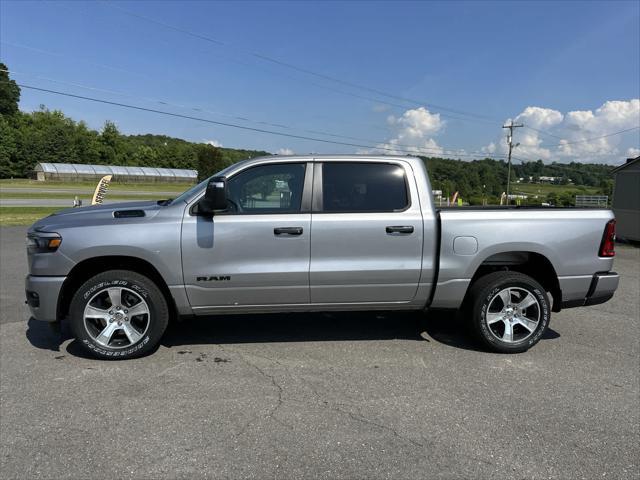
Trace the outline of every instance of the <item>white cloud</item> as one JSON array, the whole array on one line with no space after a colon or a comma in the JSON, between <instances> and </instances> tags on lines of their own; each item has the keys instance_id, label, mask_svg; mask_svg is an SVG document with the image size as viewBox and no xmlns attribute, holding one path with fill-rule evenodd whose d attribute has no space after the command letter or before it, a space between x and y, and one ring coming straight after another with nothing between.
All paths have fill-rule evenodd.
<instances>
[{"instance_id":1,"label":"white cloud","mask_svg":"<svg viewBox=\"0 0 640 480\"><path fill-rule=\"evenodd\" d=\"M552 109L537 107L528 107L514 119L517 122L527 122L528 124L537 128L549 128L561 123L564 117L561 112Z\"/></svg>"},{"instance_id":2,"label":"white cloud","mask_svg":"<svg viewBox=\"0 0 640 480\"><path fill-rule=\"evenodd\" d=\"M286 148L281 148L277 150L276 154L279 155L292 155L295 153L292 149Z\"/></svg>"},{"instance_id":3,"label":"white cloud","mask_svg":"<svg viewBox=\"0 0 640 480\"><path fill-rule=\"evenodd\" d=\"M418 108L405 111L402 116L397 118L392 115L388 117L388 123L400 129L400 134L408 138L420 138L437 133L443 129L445 123L441 119L438 113L433 114L423 107Z\"/></svg>"},{"instance_id":4,"label":"white cloud","mask_svg":"<svg viewBox=\"0 0 640 480\"><path fill-rule=\"evenodd\" d=\"M640 126L640 99L633 99L626 101L608 101L595 110L581 110L571 111L564 114L556 110L533 106L526 107L514 120L530 128L520 128L514 131L514 143L521 143L514 151L515 156L533 160L594 162L619 163L622 152L625 147L622 143L632 135L623 136L619 135L598 138L615 132ZM499 152L504 153L508 150L505 138L496 143L492 142L482 149L489 153ZM634 143L639 140L637 132ZM584 140L595 139L589 142Z\"/></svg>"},{"instance_id":5,"label":"white cloud","mask_svg":"<svg viewBox=\"0 0 640 480\"><path fill-rule=\"evenodd\" d=\"M626 156L629 158L634 158L640 156L640 148L639 148L629 147L626 152Z\"/></svg>"},{"instance_id":6,"label":"white cloud","mask_svg":"<svg viewBox=\"0 0 640 480\"><path fill-rule=\"evenodd\" d=\"M213 139L215 140L209 140L205 141L206 144L211 145L215 147L223 147L222 143L217 140Z\"/></svg>"},{"instance_id":7,"label":"white cloud","mask_svg":"<svg viewBox=\"0 0 640 480\"><path fill-rule=\"evenodd\" d=\"M522 123L535 129L548 129L556 126L562 122L564 118L561 112L552 109L530 106L514 118L516 123ZM551 151L541 146L544 141L540 138L538 130L526 129L522 128L517 131L517 136L513 142L521 144L517 147L517 152L522 155L528 157L546 160L551 157ZM503 151L506 152L507 148L506 142L503 142Z\"/></svg>"},{"instance_id":8,"label":"white cloud","mask_svg":"<svg viewBox=\"0 0 640 480\"><path fill-rule=\"evenodd\" d=\"M493 142L490 143L490 144L484 147L481 148L482 152L489 153L491 154L496 152L497 148L495 143Z\"/></svg>"},{"instance_id":9,"label":"white cloud","mask_svg":"<svg viewBox=\"0 0 640 480\"><path fill-rule=\"evenodd\" d=\"M622 130L639 126L640 122L640 99L633 99L628 101L608 101L594 111L574 111L567 113L566 133L560 141L559 152L560 156L593 159L600 157L611 157L610 161L618 163L620 152L618 148L621 140L619 136L611 136L584 143L584 140L599 137Z\"/></svg>"},{"instance_id":10,"label":"white cloud","mask_svg":"<svg viewBox=\"0 0 640 480\"><path fill-rule=\"evenodd\" d=\"M443 149L437 143L433 137L442 131L445 125L439 114L429 112L429 110L423 107L407 110L399 118L392 115L387 118L387 122L394 132L394 136L386 142L376 145L377 150L387 154L393 154L404 155L411 153L426 155L442 155Z\"/></svg>"}]
</instances>

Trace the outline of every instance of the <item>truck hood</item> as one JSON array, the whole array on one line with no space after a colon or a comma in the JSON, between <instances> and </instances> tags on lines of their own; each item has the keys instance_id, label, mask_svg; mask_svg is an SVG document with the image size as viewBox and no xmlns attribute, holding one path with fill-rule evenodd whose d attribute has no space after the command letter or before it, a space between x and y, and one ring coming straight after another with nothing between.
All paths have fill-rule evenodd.
<instances>
[{"instance_id":1,"label":"truck hood","mask_svg":"<svg viewBox=\"0 0 640 480\"><path fill-rule=\"evenodd\" d=\"M65 209L37 221L30 227L29 231L45 231L54 232L61 229L92 225L125 224L137 224L144 223L155 216L164 207L156 201L136 201L132 202L126 202ZM117 215L124 215L120 212L134 216L123 216L117 219Z\"/></svg>"}]
</instances>

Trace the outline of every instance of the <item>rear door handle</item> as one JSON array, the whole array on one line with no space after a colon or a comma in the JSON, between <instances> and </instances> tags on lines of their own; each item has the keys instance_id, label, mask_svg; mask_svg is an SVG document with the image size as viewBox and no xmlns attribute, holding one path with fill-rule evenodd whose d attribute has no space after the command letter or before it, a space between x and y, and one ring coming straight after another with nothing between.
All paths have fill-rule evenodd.
<instances>
[{"instance_id":1,"label":"rear door handle","mask_svg":"<svg viewBox=\"0 0 640 480\"><path fill-rule=\"evenodd\" d=\"M278 236L297 236L302 235L303 231L303 227L276 227L278 228L274 228L274 234Z\"/></svg>"},{"instance_id":2,"label":"rear door handle","mask_svg":"<svg viewBox=\"0 0 640 480\"><path fill-rule=\"evenodd\" d=\"M412 226L387 226L386 229L386 233L391 234L397 233L400 234L410 234L414 232L414 227Z\"/></svg>"}]
</instances>

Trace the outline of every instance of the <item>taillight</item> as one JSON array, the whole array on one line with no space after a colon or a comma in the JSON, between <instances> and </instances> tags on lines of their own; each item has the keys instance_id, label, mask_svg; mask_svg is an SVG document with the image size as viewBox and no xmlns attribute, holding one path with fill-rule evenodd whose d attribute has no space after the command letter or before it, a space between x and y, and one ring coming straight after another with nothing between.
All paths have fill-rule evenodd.
<instances>
[{"instance_id":1,"label":"taillight","mask_svg":"<svg viewBox=\"0 0 640 480\"><path fill-rule=\"evenodd\" d=\"M606 224L600 248L599 255L601 257L611 257L615 256L615 230L616 220L612 219Z\"/></svg>"}]
</instances>

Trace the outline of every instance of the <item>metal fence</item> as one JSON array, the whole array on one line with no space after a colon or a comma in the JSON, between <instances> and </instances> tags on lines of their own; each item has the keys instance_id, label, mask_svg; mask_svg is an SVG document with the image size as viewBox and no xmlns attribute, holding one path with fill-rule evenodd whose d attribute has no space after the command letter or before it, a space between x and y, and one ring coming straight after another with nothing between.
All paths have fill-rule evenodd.
<instances>
[{"instance_id":1,"label":"metal fence","mask_svg":"<svg viewBox=\"0 0 640 480\"><path fill-rule=\"evenodd\" d=\"M575 204L576 207L608 207L608 195L576 195L576 199Z\"/></svg>"}]
</instances>

